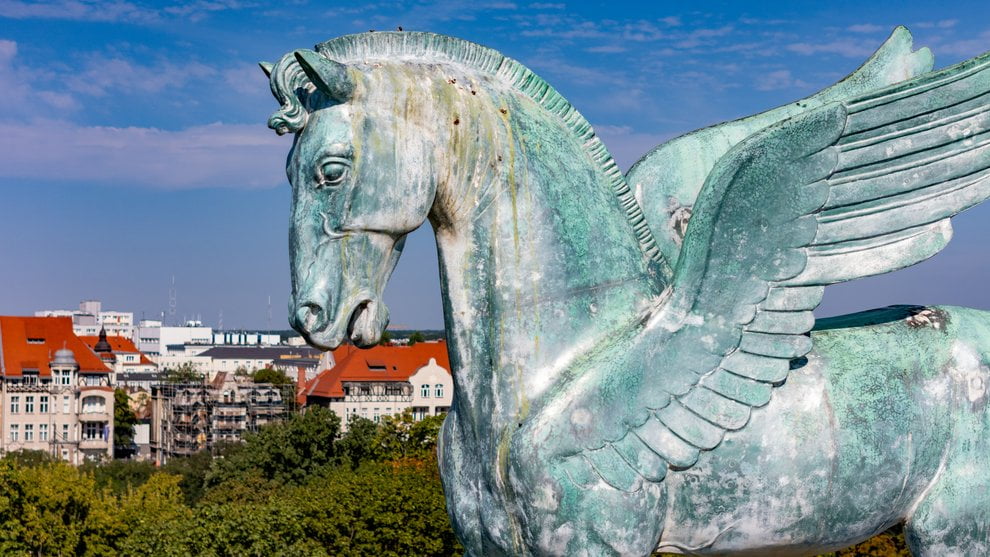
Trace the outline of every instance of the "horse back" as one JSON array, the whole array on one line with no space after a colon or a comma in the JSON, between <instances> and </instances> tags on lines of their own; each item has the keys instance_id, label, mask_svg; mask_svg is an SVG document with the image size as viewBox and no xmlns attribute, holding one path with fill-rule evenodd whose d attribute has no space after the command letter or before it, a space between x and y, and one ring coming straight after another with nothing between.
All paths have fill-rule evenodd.
<instances>
[{"instance_id":1,"label":"horse back","mask_svg":"<svg viewBox=\"0 0 990 557\"><path fill-rule=\"evenodd\" d=\"M869 537L906 518L940 474L949 455L975 437L987 438L987 385L990 378L990 313L963 308L900 306L821 320L812 333L815 348L806 360L796 361L787 379L766 407L754 410L750 422L739 431L727 435L721 446L704 455L693 469L668 476L669 504L664 536L668 548L715 554L746 549L764 553L807 555L809 547L842 548Z\"/></svg>"}]
</instances>

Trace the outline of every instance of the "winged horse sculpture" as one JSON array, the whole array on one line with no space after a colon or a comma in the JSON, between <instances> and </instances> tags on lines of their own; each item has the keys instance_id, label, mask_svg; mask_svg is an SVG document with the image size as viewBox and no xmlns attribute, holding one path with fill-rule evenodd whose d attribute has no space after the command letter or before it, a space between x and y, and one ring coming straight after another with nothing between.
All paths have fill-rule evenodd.
<instances>
[{"instance_id":1,"label":"winged horse sculpture","mask_svg":"<svg viewBox=\"0 0 990 557\"><path fill-rule=\"evenodd\" d=\"M966 308L899 306L816 322L813 313L827 285L911 266L936 254L951 239L950 217L990 197L990 53L934 73L928 49L913 50L908 30L900 29L853 75L814 96L765 113L688 134L654 149L624 176L588 123L559 93L521 64L479 44L430 33L369 33L341 37L263 65L280 108L268 122L279 134L295 133L286 168L292 187L290 247L292 281L291 322L312 344L329 350L347 339L361 347L377 343L389 316L380 298L408 233L429 219L438 244L444 312L455 385L454 403L441 431L440 465L451 521L470 555L647 555L656 549L694 554L803 555L845 547L902 521L915 555L990 554L990 314Z\"/></svg>"}]
</instances>

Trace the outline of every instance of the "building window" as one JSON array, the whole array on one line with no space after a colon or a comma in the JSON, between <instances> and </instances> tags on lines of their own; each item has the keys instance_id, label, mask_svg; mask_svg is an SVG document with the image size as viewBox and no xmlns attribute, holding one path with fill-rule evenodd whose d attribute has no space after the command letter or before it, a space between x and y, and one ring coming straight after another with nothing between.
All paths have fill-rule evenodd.
<instances>
[{"instance_id":1,"label":"building window","mask_svg":"<svg viewBox=\"0 0 990 557\"><path fill-rule=\"evenodd\" d=\"M49 428L48 424L39 424L39 441L48 441Z\"/></svg>"},{"instance_id":2,"label":"building window","mask_svg":"<svg viewBox=\"0 0 990 557\"><path fill-rule=\"evenodd\" d=\"M87 386L99 386L101 383L101 377L97 375L86 375L84 378L84 384Z\"/></svg>"},{"instance_id":3,"label":"building window","mask_svg":"<svg viewBox=\"0 0 990 557\"><path fill-rule=\"evenodd\" d=\"M9 434L11 442L17 442L19 438L19 424L11 424L10 427L10 434Z\"/></svg>"},{"instance_id":4,"label":"building window","mask_svg":"<svg viewBox=\"0 0 990 557\"><path fill-rule=\"evenodd\" d=\"M106 411L106 405L103 397L95 396L87 396L82 401L82 413L101 413Z\"/></svg>"},{"instance_id":5,"label":"building window","mask_svg":"<svg viewBox=\"0 0 990 557\"><path fill-rule=\"evenodd\" d=\"M438 398L443 398L443 385L438 383L435 387L435 397Z\"/></svg>"},{"instance_id":6,"label":"building window","mask_svg":"<svg viewBox=\"0 0 990 557\"><path fill-rule=\"evenodd\" d=\"M40 396L39 405L39 409L40 413L45 414L49 413L49 396Z\"/></svg>"},{"instance_id":7,"label":"building window","mask_svg":"<svg viewBox=\"0 0 990 557\"><path fill-rule=\"evenodd\" d=\"M34 396L25 396L25 413L34 413Z\"/></svg>"},{"instance_id":8,"label":"building window","mask_svg":"<svg viewBox=\"0 0 990 557\"><path fill-rule=\"evenodd\" d=\"M429 398L430 396L430 385L428 384L423 384L421 388L421 397L424 398Z\"/></svg>"},{"instance_id":9,"label":"building window","mask_svg":"<svg viewBox=\"0 0 990 557\"><path fill-rule=\"evenodd\" d=\"M33 424L25 424L24 429L24 442L32 442L34 434L33 428Z\"/></svg>"},{"instance_id":10,"label":"building window","mask_svg":"<svg viewBox=\"0 0 990 557\"><path fill-rule=\"evenodd\" d=\"M101 435L103 427L102 423L94 422L85 422L83 429L83 440L96 440L101 439Z\"/></svg>"},{"instance_id":11,"label":"building window","mask_svg":"<svg viewBox=\"0 0 990 557\"><path fill-rule=\"evenodd\" d=\"M19 396L11 396L10 401L10 412L13 414L19 413Z\"/></svg>"},{"instance_id":12,"label":"building window","mask_svg":"<svg viewBox=\"0 0 990 557\"><path fill-rule=\"evenodd\" d=\"M380 409L378 408L374 408L373 419L374 423L379 423L380 421Z\"/></svg>"},{"instance_id":13,"label":"building window","mask_svg":"<svg viewBox=\"0 0 990 557\"><path fill-rule=\"evenodd\" d=\"M62 397L62 413L67 414L70 412L70 399L67 395Z\"/></svg>"},{"instance_id":14,"label":"building window","mask_svg":"<svg viewBox=\"0 0 990 557\"><path fill-rule=\"evenodd\" d=\"M69 460L69 452L67 449L63 449L62 448L61 453L62 460Z\"/></svg>"},{"instance_id":15,"label":"building window","mask_svg":"<svg viewBox=\"0 0 990 557\"><path fill-rule=\"evenodd\" d=\"M71 441L70 434L70 428L69 424L63 424L62 427L62 439L65 441Z\"/></svg>"}]
</instances>

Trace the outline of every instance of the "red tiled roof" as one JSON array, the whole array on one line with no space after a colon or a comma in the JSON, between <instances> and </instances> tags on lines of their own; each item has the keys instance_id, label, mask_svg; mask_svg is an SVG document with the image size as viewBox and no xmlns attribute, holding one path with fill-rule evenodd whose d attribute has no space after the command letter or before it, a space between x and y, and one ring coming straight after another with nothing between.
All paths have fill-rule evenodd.
<instances>
[{"instance_id":1,"label":"red tiled roof","mask_svg":"<svg viewBox=\"0 0 990 557\"><path fill-rule=\"evenodd\" d=\"M144 365L151 364L155 364L150 359L146 357L144 353L140 352L132 340L121 336L107 336L107 340L111 347L113 353L133 353L140 354L140 364ZM91 348L94 348L99 340L99 336L89 335L82 335L78 337Z\"/></svg>"},{"instance_id":2,"label":"red tiled roof","mask_svg":"<svg viewBox=\"0 0 990 557\"><path fill-rule=\"evenodd\" d=\"M367 349L359 349L352 345L344 345L333 351L335 366L321 373L307 384L302 396L332 398L344 398L343 381L406 381L420 369L428 364L431 358L435 359L437 364L449 372L450 366L446 343L440 342L421 342L411 346L386 346L380 345Z\"/></svg>"},{"instance_id":3,"label":"red tiled roof","mask_svg":"<svg viewBox=\"0 0 990 557\"><path fill-rule=\"evenodd\" d=\"M72 351L81 372L110 372L98 356L73 333L71 317L44 317L0 316L0 368L5 377L21 377L24 369L37 369L41 377L51 377L49 365L56 351L64 347Z\"/></svg>"}]
</instances>

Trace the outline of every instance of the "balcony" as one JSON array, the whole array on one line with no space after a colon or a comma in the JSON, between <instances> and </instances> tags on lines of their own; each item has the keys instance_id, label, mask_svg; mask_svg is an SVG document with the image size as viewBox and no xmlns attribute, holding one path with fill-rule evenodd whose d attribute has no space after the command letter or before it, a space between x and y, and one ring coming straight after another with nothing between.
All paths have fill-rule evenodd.
<instances>
[{"instance_id":1,"label":"balcony","mask_svg":"<svg viewBox=\"0 0 990 557\"><path fill-rule=\"evenodd\" d=\"M87 412L78 414L78 420L81 422L108 422L112 419L108 412Z\"/></svg>"},{"instance_id":2,"label":"balcony","mask_svg":"<svg viewBox=\"0 0 990 557\"><path fill-rule=\"evenodd\" d=\"M88 439L84 438L79 441L79 449L84 450L91 449L105 450L109 448L109 444L107 440L98 437L96 438Z\"/></svg>"},{"instance_id":3,"label":"balcony","mask_svg":"<svg viewBox=\"0 0 990 557\"><path fill-rule=\"evenodd\" d=\"M213 423L214 429L227 430L232 430L237 431L245 429L245 422L243 421L227 420L215 419Z\"/></svg>"},{"instance_id":4,"label":"balcony","mask_svg":"<svg viewBox=\"0 0 990 557\"><path fill-rule=\"evenodd\" d=\"M42 383L26 384L15 382L9 382L6 391L11 392L40 393L47 393L52 391L53 387L52 383Z\"/></svg>"}]
</instances>

